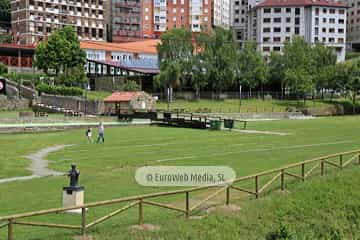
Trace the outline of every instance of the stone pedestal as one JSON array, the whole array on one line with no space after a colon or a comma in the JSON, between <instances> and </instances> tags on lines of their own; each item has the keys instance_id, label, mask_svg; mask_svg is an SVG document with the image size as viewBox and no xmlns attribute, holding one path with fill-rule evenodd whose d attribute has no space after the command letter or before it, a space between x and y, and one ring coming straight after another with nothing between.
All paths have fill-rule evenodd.
<instances>
[{"instance_id":1,"label":"stone pedestal","mask_svg":"<svg viewBox=\"0 0 360 240\"><path fill-rule=\"evenodd\" d=\"M63 190L63 207L69 207L78 206L84 204L84 187L64 187Z\"/></svg>"}]
</instances>

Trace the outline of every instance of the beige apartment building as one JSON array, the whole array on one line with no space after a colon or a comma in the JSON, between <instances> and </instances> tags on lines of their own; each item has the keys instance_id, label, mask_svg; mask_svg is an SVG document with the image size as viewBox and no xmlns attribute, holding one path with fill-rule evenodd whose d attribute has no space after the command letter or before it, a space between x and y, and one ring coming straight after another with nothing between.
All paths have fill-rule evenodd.
<instances>
[{"instance_id":1,"label":"beige apartment building","mask_svg":"<svg viewBox=\"0 0 360 240\"><path fill-rule=\"evenodd\" d=\"M50 35L54 31L65 26L72 26L75 28L80 40L105 41L106 39L106 29L105 18L106 0L11 0L11 21L12 31L15 36L17 42L23 44L34 44Z\"/></svg>"}]
</instances>

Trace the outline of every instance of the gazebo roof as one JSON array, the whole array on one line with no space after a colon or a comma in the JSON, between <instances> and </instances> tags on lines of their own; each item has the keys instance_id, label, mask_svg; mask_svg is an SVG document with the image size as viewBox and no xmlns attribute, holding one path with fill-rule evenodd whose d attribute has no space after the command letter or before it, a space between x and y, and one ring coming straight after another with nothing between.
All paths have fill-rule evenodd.
<instances>
[{"instance_id":1,"label":"gazebo roof","mask_svg":"<svg viewBox=\"0 0 360 240\"><path fill-rule=\"evenodd\" d=\"M143 92L139 91L134 91L132 92L115 92L111 95L105 98L104 101L104 102L108 103L121 102L128 102L132 99Z\"/></svg>"}]
</instances>

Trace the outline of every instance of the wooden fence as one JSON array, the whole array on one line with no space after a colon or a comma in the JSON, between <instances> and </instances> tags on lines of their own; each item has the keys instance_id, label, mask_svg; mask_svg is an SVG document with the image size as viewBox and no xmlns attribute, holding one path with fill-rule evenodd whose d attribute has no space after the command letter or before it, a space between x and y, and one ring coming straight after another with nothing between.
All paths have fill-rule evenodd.
<instances>
[{"instance_id":1,"label":"wooden fence","mask_svg":"<svg viewBox=\"0 0 360 240\"><path fill-rule=\"evenodd\" d=\"M279 168L239 178L217 185L209 185L173 191L153 193L110 200L89 203L74 207L58 208L44 210L0 217L0 229L7 227L7 239L10 240L14 239L13 234L13 229L14 225L22 225L42 227L69 229L75 229L80 231L84 236L87 230L131 208L138 207L138 224L143 224L144 214L143 205L150 205L183 213L187 219L196 210L211 199L220 194L225 194L225 204L228 205L231 200L231 191L238 191L247 193L254 196L256 199L262 196L276 180L280 179L280 189L285 191L285 182L288 177L304 181L312 175L315 175L315 169L320 170L320 175L325 175L325 166L331 166L340 170L348 166L352 163L360 164L360 149L353 151L333 154L289 165ZM64 212L81 208L81 221L79 225L72 225L24 221L20 220L25 218ZM112 212L89 223L87 223L86 209L101 206L112 205L119 203L127 203L127 205ZM155 198L174 195L184 195L185 208L183 208L153 201L154 197ZM203 190L209 189L217 189L210 193L202 200L190 206L190 194ZM249 189L238 185L245 182L250 183L253 187ZM260 178L267 180L261 186ZM294 170L299 173L293 173Z\"/></svg>"}]
</instances>

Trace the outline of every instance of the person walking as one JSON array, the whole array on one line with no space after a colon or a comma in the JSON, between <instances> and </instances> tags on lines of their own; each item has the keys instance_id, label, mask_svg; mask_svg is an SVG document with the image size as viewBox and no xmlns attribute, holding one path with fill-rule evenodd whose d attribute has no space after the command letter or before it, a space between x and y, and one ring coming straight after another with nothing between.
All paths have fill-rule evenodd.
<instances>
[{"instance_id":1,"label":"person walking","mask_svg":"<svg viewBox=\"0 0 360 240\"><path fill-rule=\"evenodd\" d=\"M99 125L98 130L98 134L97 143L101 142L99 141L101 140L103 144L104 142L104 126L102 122L100 122Z\"/></svg>"},{"instance_id":2,"label":"person walking","mask_svg":"<svg viewBox=\"0 0 360 240\"><path fill-rule=\"evenodd\" d=\"M86 131L86 135L89 143L92 143L93 142L92 135L92 129L89 127Z\"/></svg>"}]
</instances>

